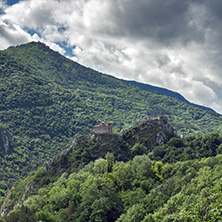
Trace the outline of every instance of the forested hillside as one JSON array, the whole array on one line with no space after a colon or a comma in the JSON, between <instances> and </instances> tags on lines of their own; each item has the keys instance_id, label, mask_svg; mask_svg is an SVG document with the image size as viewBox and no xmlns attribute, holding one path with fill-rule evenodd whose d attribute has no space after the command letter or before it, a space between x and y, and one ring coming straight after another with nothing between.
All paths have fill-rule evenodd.
<instances>
[{"instance_id":1,"label":"forested hillside","mask_svg":"<svg viewBox=\"0 0 222 222\"><path fill-rule=\"evenodd\" d=\"M95 71L70 60L55 52L45 45L39 42L34 42L16 47L12 47L6 50L0 52L0 123L7 128L8 131L13 134L14 139L9 149L0 151L0 162L1 166L0 173L0 195L3 197L9 188L15 183L26 177L30 171L35 170L40 166L49 161L56 153L69 147L74 137L92 133L93 126L101 121L114 121L117 132L139 123L143 120L153 116L165 115L168 116L170 123L178 130L178 134L182 134L186 136L216 132L221 134L222 130L221 120L222 116L214 112L203 110L169 97L137 87L118 79ZM168 157L158 157L166 162Z\"/></svg>"},{"instance_id":2,"label":"forested hillside","mask_svg":"<svg viewBox=\"0 0 222 222\"><path fill-rule=\"evenodd\" d=\"M111 120L115 121L116 128L124 128L139 122L143 119L146 119L151 116L167 115L172 123L176 127L178 131L185 135L196 133L204 133L216 131L221 132L222 126L220 126L221 117L218 113L204 111L170 97L164 96L158 93L154 93L153 91L143 90L139 87L132 86L132 84L128 84L124 81L97 72L93 70L80 65L62 56L58 53L53 51L43 44L34 42L22 46L9 48L5 52L16 60L28 67L38 76L52 84L51 90L55 91L62 88L67 93L73 93L78 96L83 103L97 113L101 120Z\"/></svg>"},{"instance_id":3,"label":"forested hillside","mask_svg":"<svg viewBox=\"0 0 222 222\"><path fill-rule=\"evenodd\" d=\"M49 160L55 153L69 145L69 139L76 135L90 132L89 125L96 124L96 114L81 100L74 93L66 92L61 89L55 89L51 83L46 79L44 79L28 67L18 62L3 52L0 54L1 68L1 77L0 96L1 100L0 107L1 121L10 131L14 136L14 141L7 153L3 152L0 153L1 161L1 169L0 178L8 184L12 185L14 181L24 176L29 172L44 162Z\"/></svg>"},{"instance_id":4,"label":"forested hillside","mask_svg":"<svg viewBox=\"0 0 222 222\"><path fill-rule=\"evenodd\" d=\"M222 170L222 158L221 153L215 157L201 158L205 153L208 157L222 152L222 137L217 134L209 134L203 137L189 137L187 141L173 137L164 145L170 148L163 151L170 157L167 163L154 160L160 158L155 152L161 146L154 146L152 151L147 149L139 136L141 144L137 143L129 149L119 149L114 135L97 135L97 139L84 136L71 154L62 155L51 163L51 169L46 170L40 168L13 188L6 199L11 204L19 197L23 204L17 205L11 213L2 220L7 222L16 221L47 221L58 222L75 221L82 222L89 221L126 222L149 221L164 222L172 221L176 222L189 221L221 221L222 188L221 184ZM75 162L74 156L83 154L82 161L90 160L88 153L95 154L98 149L98 155L109 151L106 155L78 168L79 162ZM131 128L131 134L133 138L140 134ZM61 171L67 163L71 163L65 172ZM84 147L86 152L77 150ZM140 131L143 132L143 125L140 125ZM108 148L101 152L104 146ZM129 155L123 155L126 150ZM119 160L122 154L123 161ZM96 146L96 140L100 142ZM110 148L113 143L114 149Z\"/></svg>"}]
</instances>

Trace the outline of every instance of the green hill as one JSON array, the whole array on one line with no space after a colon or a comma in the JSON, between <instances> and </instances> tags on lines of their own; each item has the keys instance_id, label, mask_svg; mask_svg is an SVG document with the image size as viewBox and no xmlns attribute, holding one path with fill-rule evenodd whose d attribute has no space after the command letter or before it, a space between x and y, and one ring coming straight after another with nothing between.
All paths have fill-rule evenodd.
<instances>
[{"instance_id":1,"label":"green hill","mask_svg":"<svg viewBox=\"0 0 222 222\"><path fill-rule=\"evenodd\" d=\"M222 201L221 171L222 155L222 138L217 134L208 134L204 136L188 137L186 141L174 136L175 130L168 123L165 117L151 119L128 129L120 134L100 134L80 136L75 139L69 149L57 155L45 166L32 173L10 190L1 209L4 216L14 208L14 210L1 221L44 221L61 222L76 221L81 222L90 221L125 222L176 221L220 221L222 216L220 208Z\"/></svg>"},{"instance_id":2,"label":"green hill","mask_svg":"<svg viewBox=\"0 0 222 222\"><path fill-rule=\"evenodd\" d=\"M108 75L102 74L70 60L55 52L45 45L39 42L34 42L12 48L0 52L0 122L7 127L14 137L14 141L11 147L7 152L0 152L1 169L0 174L1 182L11 187L13 183L25 177L28 173L49 160L56 153L69 147L74 137L80 135L92 133L93 126L101 121L114 121L116 130L121 130L127 128L136 124L143 120L153 116L166 115L173 126L177 128L179 134L187 135L198 134L204 134L208 132L222 132L221 122L222 118L219 114L197 108L173 98L169 97L153 92L145 90Z\"/></svg>"}]
</instances>

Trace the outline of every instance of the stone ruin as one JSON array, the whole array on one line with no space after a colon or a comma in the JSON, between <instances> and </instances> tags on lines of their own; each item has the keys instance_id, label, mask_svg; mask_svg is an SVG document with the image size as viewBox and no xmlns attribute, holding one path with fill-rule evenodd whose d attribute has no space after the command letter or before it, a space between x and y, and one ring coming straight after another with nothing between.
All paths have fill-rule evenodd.
<instances>
[{"instance_id":1,"label":"stone ruin","mask_svg":"<svg viewBox=\"0 0 222 222\"><path fill-rule=\"evenodd\" d=\"M103 133L111 134L113 133L113 129L114 123L112 122L108 122L108 124L104 123L106 122L101 122L100 125L95 125L93 131L94 134L105 134Z\"/></svg>"}]
</instances>

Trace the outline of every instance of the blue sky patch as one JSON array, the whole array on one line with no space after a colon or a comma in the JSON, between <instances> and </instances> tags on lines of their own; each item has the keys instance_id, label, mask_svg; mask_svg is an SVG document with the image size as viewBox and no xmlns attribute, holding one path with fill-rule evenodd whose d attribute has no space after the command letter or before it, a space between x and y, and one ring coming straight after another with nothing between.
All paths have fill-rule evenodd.
<instances>
[{"instance_id":1,"label":"blue sky patch","mask_svg":"<svg viewBox=\"0 0 222 222\"><path fill-rule=\"evenodd\" d=\"M57 44L66 51L64 55L67 56L71 57L75 56L72 51L74 49L75 49L76 46L71 46L71 47L66 44L68 43L64 42L56 42L56 44Z\"/></svg>"},{"instance_id":2,"label":"blue sky patch","mask_svg":"<svg viewBox=\"0 0 222 222\"><path fill-rule=\"evenodd\" d=\"M38 32L34 29L26 29L28 33L32 36L35 34L37 34L41 39L41 33Z\"/></svg>"},{"instance_id":3,"label":"blue sky patch","mask_svg":"<svg viewBox=\"0 0 222 222\"><path fill-rule=\"evenodd\" d=\"M10 6L11 5L13 5L19 2L21 0L7 0L6 3L6 4Z\"/></svg>"}]
</instances>

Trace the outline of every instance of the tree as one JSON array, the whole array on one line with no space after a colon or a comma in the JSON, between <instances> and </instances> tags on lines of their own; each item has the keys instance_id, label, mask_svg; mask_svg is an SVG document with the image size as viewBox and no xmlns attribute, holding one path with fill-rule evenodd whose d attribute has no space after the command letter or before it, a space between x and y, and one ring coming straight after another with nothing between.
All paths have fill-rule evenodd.
<instances>
[{"instance_id":1,"label":"tree","mask_svg":"<svg viewBox=\"0 0 222 222\"><path fill-rule=\"evenodd\" d=\"M49 212L45 210L42 210L36 213L37 221L52 222L56 222L56 221L53 215Z\"/></svg>"},{"instance_id":2,"label":"tree","mask_svg":"<svg viewBox=\"0 0 222 222\"><path fill-rule=\"evenodd\" d=\"M152 168L152 164L148 156L146 155L141 155L139 156L135 156L131 163L132 167L132 171L137 179L141 179L143 177L149 178L154 176Z\"/></svg>"},{"instance_id":3,"label":"tree","mask_svg":"<svg viewBox=\"0 0 222 222\"><path fill-rule=\"evenodd\" d=\"M96 174L105 174L103 173L107 172L108 165L107 161L108 162L106 158L106 160L104 159L97 159L97 161L96 159L94 163L93 172ZM112 165L112 160L108 160L110 161L111 161L110 165L111 164ZM107 154L106 157L108 157ZM113 158L111 157L110 157L111 159Z\"/></svg>"},{"instance_id":4,"label":"tree","mask_svg":"<svg viewBox=\"0 0 222 222\"><path fill-rule=\"evenodd\" d=\"M222 215L222 210L221 212L222 206L222 197L221 182L216 188L216 192L207 197L201 198L196 205L194 205L193 209L189 211L183 211L179 213L177 213L171 216L171 220L173 218L179 221L193 222L194 221L199 222L203 222L207 221L210 222L214 222L221 221Z\"/></svg>"},{"instance_id":5,"label":"tree","mask_svg":"<svg viewBox=\"0 0 222 222\"><path fill-rule=\"evenodd\" d=\"M138 222L143 220L146 214L146 211L141 204L138 204L134 205L130 208L127 210L126 214L122 214L118 220L116 221L119 222Z\"/></svg>"},{"instance_id":6,"label":"tree","mask_svg":"<svg viewBox=\"0 0 222 222\"><path fill-rule=\"evenodd\" d=\"M169 145L177 148L184 147L185 145L184 141L180 138L174 137L172 137L168 142L167 144Z\"/></svg>"},{"instance_id":7,"label":"tree","mask_svg":"<svg viewBox=\"0 0 222 222\"><path fill-rule=\"evenodd\" d=\"M147 152L147 148L143 145L138 143L134 143L136 144L130 149L132 154L134 155L132 156L141 155L142 155L146 153Z\"/></svg>"},{"instance_id":8,"label":"tree","mask_svg":"<svg viewBox=\"0 0 222 222\"><path fill-rule=\"evenodd\" d=\"M37 222L37 220L34 212L27 207L23 205L20 206L10 213L6 218L6 222L16 222L14 221L19 222Z\"/></svg>"},{"instance_id":9,"label":"tree","mask_svg":"<svg viewBox=\"0 0 222 222\"><path fill-rule=\"evenodd\" d=\"M107 165L107 171L108 173L112 172L112 170L114 163L114 155L113 154L108 152L106 155Z\"/></svg>"}]
</instances>

